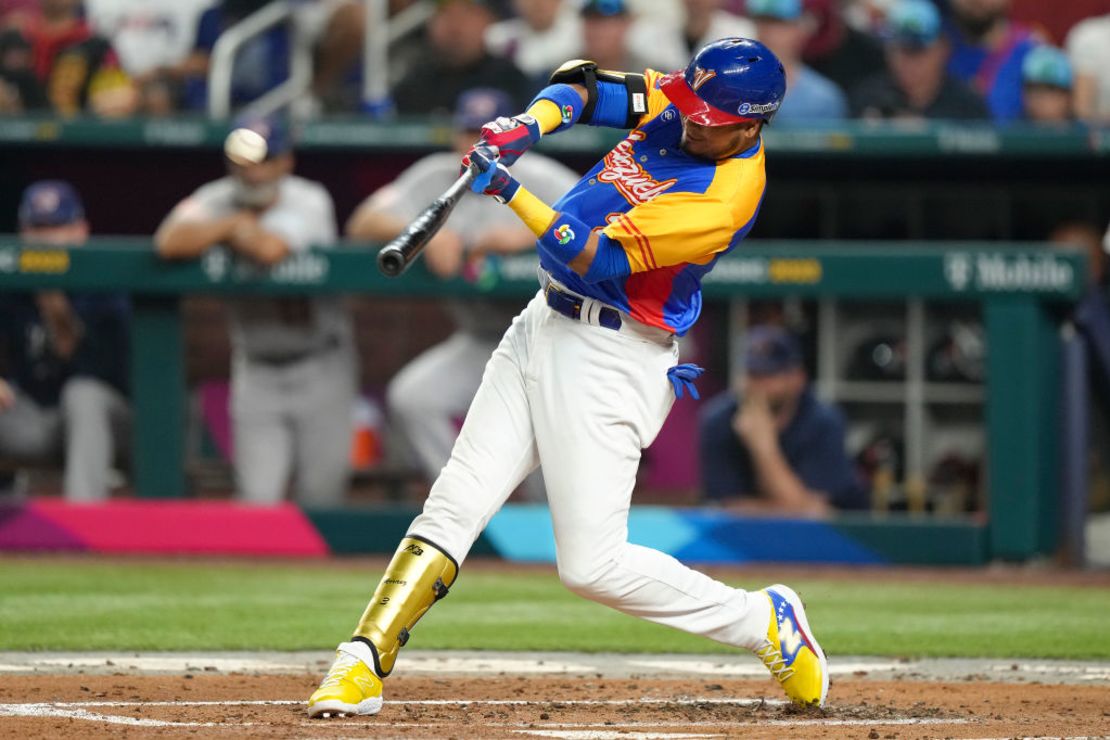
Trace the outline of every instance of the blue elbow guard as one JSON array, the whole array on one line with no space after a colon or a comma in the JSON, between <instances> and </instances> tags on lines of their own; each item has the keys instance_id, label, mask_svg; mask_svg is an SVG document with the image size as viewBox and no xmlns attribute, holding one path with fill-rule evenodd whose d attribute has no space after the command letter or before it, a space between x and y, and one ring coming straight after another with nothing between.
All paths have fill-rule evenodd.
<instances>
[{"instance_id":1,"label":"blue elbow guard","mask_svg":"<svg viewBox=\"0 0 1110 740\"><path fill-rule=\"evenodd\" d=\"M581 119L584 108L584 104L578 92L568 84L559 83L550 85L539 92L527 107L530 107L540 100L547 100L557 104L561 114L561 123L552 133L559 132L571 127Z\"/></svg>"},{"instance_id":2,"label":"blue elbow guard","mask_svg":"<svg viewBox=\"0 0 1110 740\"><path fill-rule=\"evenodd\" d=\"M627 254L620 243L603 234L599 234L598 248L588 270L582 277L587 283L594 283L628 275L632 272Z\"/></svg>"},{"instance_id":3,"label":"blue elbow guard","mask_svg":"<svg viewBox=\"0 0 1110 740\"><path fill-rule=\"evenodd\" d=\"M594 126L601 126L617 128L627 127L630 106L629 101L630 94L625 84L599 80L597 84L597 102L588 124Z\"/></svg>"}]
</instances>

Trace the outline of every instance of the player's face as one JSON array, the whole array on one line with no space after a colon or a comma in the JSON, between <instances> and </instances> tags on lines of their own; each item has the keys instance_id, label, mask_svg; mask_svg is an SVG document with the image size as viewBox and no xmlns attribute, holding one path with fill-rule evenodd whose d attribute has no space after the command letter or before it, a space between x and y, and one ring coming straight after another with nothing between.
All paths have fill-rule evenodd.
<instances>
[{"instance_id":1,"label":"player's face","mask_svg":"<svg viewBox=\"0 0 1110 740\"><path fill-rule=\"evenodd\" d=\"M23 242L30 244L57 246L79 245L85 242L89 235L89 226L85 220L80 220L73 223L46 227L23 227L20 231L20 237Z\"/></svg>"},{"instance_id":2,"label":"player's face","mask_svg":"<svg viewBox=\"0 0 1110 740\"><path fill-rule=\"evenodd\" d=\"M786 428L795 416L800 398L804 390L806 382L805 372L801 368L765 376L745 376L742 391L745 396L762 396L766 401L780 431Z\"/></svg>"},{"instance_id":3,"label":"player's face","mask_svg":"<svg viewBox=\"0 0 1110 740\"><path fill-rule=\"evenodd\" d=\"M683 115L682 120L683 130L680 147L689 155L714 161L730 157L751 147L758 138L760 128L758 122L747 122L723 126L704 126L694 123Z\"/></svg>"},{"instance_id":4,"label":"player's face","mask_svg":"<svg viewBox=\"0 0 1110 740\"><path fill-rule=\"evenodd\" d=\"M293 163L292 154L286 153L258 163L244 166L228 162L229 171L233 178L235 187L235 200L241 207L255 209L265 209L274 203L277 198L281 179L292 171Z\"/></svg>"},{"instance_id":5,"label":"player's face","mask_svg":"<svg viewBox=\"0 0 1110 740\"><path fill-rule=\"evenodd\" d=\"M1025 85L1023 92L1023 101L1027 117L1032 121L1046 123L1065 123L1072 119L1071 96L1069 91L1061 88L1045 85Z\"/></svg>"}]
</instances>

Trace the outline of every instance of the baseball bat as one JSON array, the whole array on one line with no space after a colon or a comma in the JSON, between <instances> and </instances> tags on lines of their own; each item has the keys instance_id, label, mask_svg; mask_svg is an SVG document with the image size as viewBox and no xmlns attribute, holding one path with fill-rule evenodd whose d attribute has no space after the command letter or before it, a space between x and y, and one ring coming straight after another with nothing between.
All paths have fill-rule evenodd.
<instances>
[{"instance_id":1,"label":"baseball bat","mask_svg":"<svg viewBox=\"0 0 1110 740\"><path fill-rule=\"evenodd\" d=\"M468 168L451 186L412 221L401 234L394 239L379 252L377 259L379 269L385 276L394 277L401 275L420 254L428 243L441 228L461 198L468 190L478 173L474 168Z\"/></svg>"}]
</instances>

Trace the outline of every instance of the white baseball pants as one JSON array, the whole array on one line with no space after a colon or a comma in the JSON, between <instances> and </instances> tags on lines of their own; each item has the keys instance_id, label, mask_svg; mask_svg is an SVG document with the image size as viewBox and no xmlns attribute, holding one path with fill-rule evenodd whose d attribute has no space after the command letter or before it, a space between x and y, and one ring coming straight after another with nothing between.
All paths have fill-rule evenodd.
<instances>
[{"instance_id":1,"label":"white baseball pants","mask_svg":"<svg viewBox=\"0 0 1110 740\"><path fill-rule=\"evenodd\" d=\"M461 564L476 538L526 474L542 464L556 542L558 572L563 583L576 593L629 614L731 645L755 649L766 636L771 611L765 597L732 588L683 565L667 554L628 543L627 519L641 451L654 440L675 398L665 372L678 361L677 343L670 336L622 317L628 326L641 327L640 333L620 332L567 318L549 309L541 291L515 320L491 358L449 461L432 488L422 512L411 525L408 532L434 541Z\"/></svg>"}]
</instances>

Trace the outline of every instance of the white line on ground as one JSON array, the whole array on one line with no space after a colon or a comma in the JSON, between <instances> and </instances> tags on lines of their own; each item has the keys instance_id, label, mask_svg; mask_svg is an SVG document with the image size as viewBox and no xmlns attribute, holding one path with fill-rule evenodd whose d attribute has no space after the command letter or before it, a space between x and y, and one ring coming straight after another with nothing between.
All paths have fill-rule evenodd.
<instances>
[{"instance_id":1,"label":"white line on ground","mask_svg":"<svg viewBox=\"0 0 1110 740\"><path fill-rule=\"evenodd\" d=\"M786 700L771 699L725 698L716 697L710 698L684 697L672 698L643 697L638 699L616 700L468 700L388 700L389 704L419 706L459 706L480 705L503 706L545 705L586 706L624 706L640 704L653 705L677 705L686 706L706 704L738 706L744 707L764 705L773 707L787 704ZM141 707L174 706L186 707L201 706L259 706L272 705L276 706L304 704L304 700L238 700L216 701L101 701L87 700L74 702L53 702L0 704L0 711L10 707L52 706L67 707Z\"/></svg>"}]
</instances>

